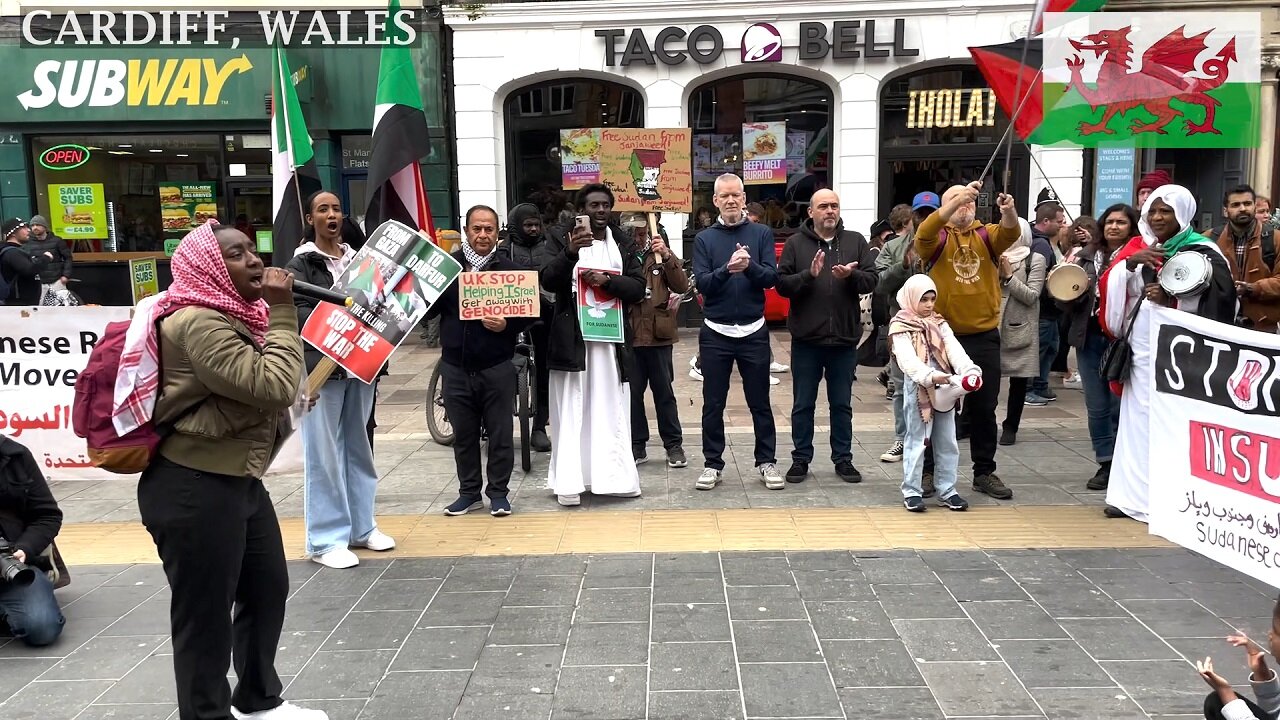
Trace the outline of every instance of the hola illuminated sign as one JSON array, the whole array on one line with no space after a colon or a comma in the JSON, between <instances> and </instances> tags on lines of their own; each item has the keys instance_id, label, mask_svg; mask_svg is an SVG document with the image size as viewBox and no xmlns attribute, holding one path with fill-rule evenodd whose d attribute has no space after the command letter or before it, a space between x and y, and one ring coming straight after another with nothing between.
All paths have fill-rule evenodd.
<instances>
[{"instance_id":1,"label":"hola illuminated sign","mask_svg":"<svg viewBox=\"0 0 1280 720\"><path fill-rule=\"evenodd\" d=\"M219 105L223 88L232 76L247 72L254 67L246 55L242 54L220 63L212 58L61 60L44 60L36 65L33 75L34 87L16 95L24 110L47 108L56 104L62 108L111 107L123 103L128 106L214 106Z\"/></svg>"},{"instance_id":2,"label":"hola illuminated sign","mask_svg":"<svg viewBox=\"0 0 1280 720\"><path fill-rule=\"evenodd\" d=\"M57 171L73 169L86 163L90 158L90 152L88 148L74 144L62 144L50 148L41 153L39 161L44 168Z\"/></svg>"},{"instance_id":3,"label":"hola illuminated sign","mask_svg":"<svg viewBox=\"0 0 1280 720\"><path fill-rule=\"evenodd\" d=\"M985 88L961 89L909 90L907 109L907 129L990 127L995 125L996 96L990 89Z\"/></svg>"}]
</instances>

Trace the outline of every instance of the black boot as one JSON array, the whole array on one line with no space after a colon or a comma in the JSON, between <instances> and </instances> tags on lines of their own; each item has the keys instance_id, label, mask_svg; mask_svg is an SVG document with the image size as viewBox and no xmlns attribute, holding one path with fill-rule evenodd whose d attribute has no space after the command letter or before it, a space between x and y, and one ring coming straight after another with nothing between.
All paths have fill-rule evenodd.
<instances>
[{"instance_id":1,"label":"black boot","mask_svg":"<svg viewBox=\"0 0 1280 720\"><path fill-rule=\"evenodd\" d=\"M1111 461L1102 461L1095 475L1087 482L1087 489L1097 491L1106 490L1109 483L1109 476L1111 465Z\"/></svg>"}]
</instances>

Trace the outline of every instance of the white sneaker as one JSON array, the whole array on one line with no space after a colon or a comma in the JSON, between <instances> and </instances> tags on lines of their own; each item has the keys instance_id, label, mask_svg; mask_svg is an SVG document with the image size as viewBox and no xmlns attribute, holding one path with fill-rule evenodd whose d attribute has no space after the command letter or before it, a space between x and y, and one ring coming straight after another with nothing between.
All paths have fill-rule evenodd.
<instances>
[{"instance_id":1,"label":"white sneaker","mask_svg":"<svg viewBox=\"0 0 1280 720\"><path fill-rule=\"evenodd\" d=\"M703 376L700 370L695 367L691 367L689 373L689 377L694 380L698 382L703 382Z\"/></svg>"},{"instance_id":2,"label":"white sneaker","mask_svg":"<svg viewBox=\"0 0 1280 720\"><path fill-rule=\"evenodd\" d=\"M769 378L769 383L772 387L780 384L780 379L771 375Z\"/></svg>"},{"instance_id":3,"label":"white sneaker","mask_svg":"<svg viewBox=\"0 0 1280 720\"><path fill-rule=\"evenodd\" d=\"M285 702L275 708L268 710L249 713L243 713L232 706L231 713L236 720L328 720L328 716L324 711L301 708L289 702Z\"/></svg>"},{"instance_id":4,"label":"white sneaker","mask_svg":"<svg viewBox=\"0 0 1280 720\"><path fill-rule=\"evenodd\" d=\"M560 505L568 507L577 506L581 505L581 499L579 494L569 494L567 495L557 495L557 500Z\"/></svg>"},{"instance_id":5,"label":"white sneaker","mask_svg":"<svg viewBox=\"0 0 1280 720\"><path fill-rule=\"evenodd\" d=\"M714 488L721 480L721 472L712 468L704 468L697 480L694 487L699 490L709 490Z\"/></svg>"},{"instance_id":6,"label":"white sneaker","mask_svg":"<svg viewBox=\"0 0 1280 720\"><path fill-rule=\"evenodd\" d=\"M784 373L790 370L790 366L788 365L776 362L771 362L769 370L772 373Z\"/></svg>"},{"instance_id":7,"label":"white sneaker","mask_svg":"<svg viewBox=\"0 0 1280 720\"><path fill-rule=\"evenodd\" d=\"M1066 377L1063 382L1064 387L1076 389L1082 389L1082 380L1079 373L1075 373L1070 376Z\"/></svg>"},{"instance_id":8,"label":"white sneaker","mask_svg":"<svg viewBox=\"0 0 1280 720\"><path fill-rule=\"evenodd\" d=\"M358 557L350 550L346 548L338 548L325 553L311 555L311 560L329 568L336 569L345 569L354 567L358 565L359 561Z\"/></svg>"},{"instance_id":9,"label":"white sneaker","mask_svg":"<svg viewBox=\"0 0 1280 720\"><path fill-rule=\"evenodd\" d=\"M904 443L900 440L895 440L891 448L880 456L881 461L887 463L897 463L903 461L904 451Z\"/></svg>"},{"instance_id":10,"label":"white sneaker","mask_svg":"<svg viewBox=\"0 0 1280 720\"><path fill-rule=\"evenodd\" d=\"M621 493L611 493L608 495L612 497L625 498L634 498L641 497L642 491L637 489L636 491Z\"/></svg>"},{"instance_id":11,"label":"white sneaker","mask_svg":"<svg viewBox=\"0 0 1280 720\"><path fill-rule=\"evenodd\" d=\"M352 547L361 547L380 552L392 550L396 547L396 543L394 539L379 530L375 528L367 537L364 541L352 543Z\"/></svg>"},{"instance_id":12,"label":"white sneaker","mask_svg":"<svg viewBox=\"0 0 1280 720\"><path fill-rule=\"evenodd\" d=\"M774 490L782 490L785 486L785 481L773 463L767 463L757 466L763 482L767 489Z\"/></svg>"}]
</instances>

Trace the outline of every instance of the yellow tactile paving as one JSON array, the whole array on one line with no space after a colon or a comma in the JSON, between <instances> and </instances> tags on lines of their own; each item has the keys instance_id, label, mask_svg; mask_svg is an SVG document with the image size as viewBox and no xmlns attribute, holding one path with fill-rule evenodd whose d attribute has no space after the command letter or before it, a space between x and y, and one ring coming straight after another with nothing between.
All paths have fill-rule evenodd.
<instances>
[{"instance_id":1,"label":"yellow tactile paving","mask_svg":"<svg viewBox=\"0 0 1280 720\"><path fill-rule=\"evenodd\" d=\"M776 550L974 549L1132 547L1171 547L1165 540L1147 534L1145 524L1105 519L1097 507L1022 507L979 507L962 514L933 510L923 515L910 515L897 508L760 509L560 512L525 514L497 520L481 513L459 518L396 515L379 517L379 526L399 542L396 550L379 556L400 557L584 553ZM138 523L89 523L64 526L57 543L70 564L79 565L157 562L151 538ZM286 552L291 559L304 558L302 518L284 518L281 523Z\"/></svg>"}]
</instances>

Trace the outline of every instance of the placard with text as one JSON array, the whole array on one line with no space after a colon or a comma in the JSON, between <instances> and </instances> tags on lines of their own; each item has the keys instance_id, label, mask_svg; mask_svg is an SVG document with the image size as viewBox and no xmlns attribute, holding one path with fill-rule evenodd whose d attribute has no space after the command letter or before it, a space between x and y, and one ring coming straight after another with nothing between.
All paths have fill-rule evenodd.
<instances>
[{"instance_id":1,"label":"placard with text","mask_svg":"<svg viewBox=\"0 0 1280 720\"><path fill-rule=\"evenodd\" d=\"M623 343L625 338L625 317L621 301L602 288L591 285L587 280L588 273L598 272L617 276L617 271L586 268L579 268L576 283L580 332L585 342Z\"/></svg>"},{"instance_id":2,"label":"placard with text","mask_svg":"<svg viewBox=\"0 0 1280 720\"><path fill-rule=\"evenodd\" d=\"M476 320L488 317L521 317L536 318L540 316L538 271L488 271L484 272L464 272L459 277L459 316L461 320Z\"/></svg>"},{"instance_id":3,"label":"placard with text","mask_svg":"<svg viewBox=\"0 0 1280 720\"><path fill-rule=\"evenodd\" d=\"M692 206L691 129L639 129L605 128L600 130L600 180L610 187L615 196L614 211L661 212L691 212Z\"/></svg>"},{"instance_id":4,"label":"placard with text","mask_svg":"<svg viewBox=\"0 0 1280 720\"><path fill-rule=\"evenodd\" d=\"M49 184L48 188L50 229L55 235L70 241L88 239L106 239L108 235L106 205L103 183L85 183L81 184Z\"/></svg>"},{"instance_id":5,"label":"placard with text","mask_svg":"<svg viewBox=\"0 0 1280 720\"><path fill-rule=\"evenodd\" d=\"M742 147L743 167L743 180L745 185L782 184L787 183L787 162L786 125L785 121L761 123L747 123L743 125Z\"/></svg>"}]
</instances>

